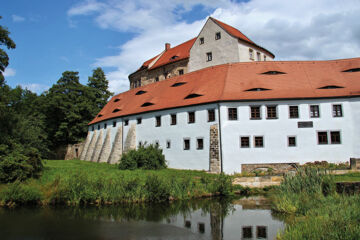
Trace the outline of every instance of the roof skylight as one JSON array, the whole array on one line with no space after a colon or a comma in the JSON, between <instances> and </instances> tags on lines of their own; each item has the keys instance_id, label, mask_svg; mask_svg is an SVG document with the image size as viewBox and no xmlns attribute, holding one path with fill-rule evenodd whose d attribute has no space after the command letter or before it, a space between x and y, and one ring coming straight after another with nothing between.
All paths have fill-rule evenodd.
<instances>
[{"instance_id":1,"label":"roof skylight","mask_svg":"<svg viewBox=\"0 0 360 240\"><path fill-rule=\"evenodd\" d=\"M262 88L252 88L244 91L267 91L272 89Z\"/></svg>"},{"instance_id":2,"label":"roof skylight","mask_svg":"<svg viewBox=\"0 0 360 240\"><path fill-rule=\"evenodd\" d=\"M334 89L343 88L345 87L333 85L327 85L329 86L324 86L317 89Z\"/></svg>"},{"instance_id":3,"label":"roof skylight","mask_svg":"<svg viewBox=\"0 0 360 240\"><path fill-rule=\"evenodd\" d=\"M102 117L104 115L100 114L99 113L98 117Z\"/></svg>"},{"instance_id":4,"label":"roof skylight","mask_svg":"<svg viewBox=\"0 0 360 240\"><path fill-rule=\"evenodd\" d=\"M119 108L115 108L113 111L113 113L121 111L121 109Z\"/></svg>"},{"instance_id":5,"label":"roof skylight","mask_svg":"<svg viewBox=\"0 0 360 240\"><path fill-rule=\"evenodd\" d=\"M116 102L121 101L119 100L121 99L117 98L113 101Z\"/></svg>"},{"instance_id":6,"label":"roof skylight","mask_svg":"<svg viewBox=\"0 0 360 240\"><path fill-rule=\"evenodd\" d=\"M145 91L141 90L135 93L137 94L134 95L141 95L147 92Z\"/></svg>"},{"instance_id":7,"label":"roof skylight","mask_svg":"<svg viewBox=\"0 0 360 240\"><path fill-rule=\"evenodd\" d=\"M284 72L276 71L268 71L260 74L272 75L285 74Z\"/></svg>"},{"instance_id":8,"label":"roof skylight","mask_svg":"<svg viewBox=\"0 0 360 240\"><path fill-rule=\"evenodd\" d=\"M348 69L341 72L360 72L360 68L351 68L353 69Z\"/></svg>"},{"instance_id":9,"label":"roof skylight","mask_svg":"<svg viewBox=\"0 0 360 240\"><path fill-rule=\"evenodd\" d=\"M150 102L145 102L145 103L141 105L141 107L145 107L150 106L155 104Z\"/></svg>"},{"instance_id":10,"label":"roof skylight","mask_svg":"<svg viewBox=\"0 0 360 240\"><path fill-rule=\"evenodd\" d=\"M178 83L174 83L174 84L170 86L172 87L176 87L181 86L187 83L185 82L176 82Z\"/></svg>"},{"instance_id":11,"label":"roof skylight","mask_svg":"<svg viewBox=\"0 0 360 240\"><path fill-rule=\"evenodd\" d=\"M202 96L202 95L194 93L192 94L190 94L183 99L189 99L198 97Z\"/></svg>"}]
</instances>

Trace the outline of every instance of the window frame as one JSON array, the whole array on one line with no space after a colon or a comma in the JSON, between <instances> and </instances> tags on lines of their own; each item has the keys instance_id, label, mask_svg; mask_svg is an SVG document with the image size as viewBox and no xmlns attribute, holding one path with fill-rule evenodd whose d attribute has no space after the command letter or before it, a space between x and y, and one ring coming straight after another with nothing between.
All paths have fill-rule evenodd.
<instances>
[{"instance_id":1,"label":"window frame","mask_svg":"<svg viewBox=\"0 0 360 240\"><path fill-rule=\"evenodd\" d=\"M238 119L238 114L237 107L228 107L228 120L231 121L237 121ZM235 116L232 112L231 114L231 110L235 110Z\"/></svg>"},{"instance_id":2,"label":"window frame","mask_svg":"<svg viewBox=\"0 0 360 240\"><path fill-rule=\"evenodd\" d=\"M266 119L272 120L273 119L278 119L278 109L277 105L266 105ZM271 116L270 118L269 116L269 108L274 108L275 110L275 117Z\"/></svg>"},{"instance_id":3,"label":"window frame","mask_svg":"<svg viewBox=\"0 0 360 240\"><path fill-rule=\"evenodd\" d=\"M176 113L174 114L170 114L170 125L172 126L177 125L177 114Z\"/></svg>"},{"instance_id":4,"label":"window frame","mask_svg":"<svg viewBox=\"0 0 360 240\"><path fill-rule=\"evenodd\" d=\"M257 57L256 61L261 61L261 53L257 51L256 54L256 59Z\"/></svg>"},{"instance_id":5,"label":"window frame","mask_svg":"<svg viewBox=\"0 0 360 240\"><path fill-rule=\"evenodd\" d=\"M179 69L178 71L178 75L183 75L184 73L184 69Z\"/></svg>"},{"instance_id":6,"label":"window frame","mask_svg":"<svg viewBox=\"0 0 360 240\"><path fill-rule=\"evenodd\" d=\"M239 138L240 142L239 146L240 144L240 148L251 148L251 140L250 139L251 137L247 135L243 135L245 136L240 136L240 140ZM243 146L242 143L242 138L247 138L248 140L248 146Z\"/></svg>"},{"instance_id":7,"label":"window frame","mask_svg":"<svg viewBox=\"0 0 360 240\"><path fill-rule=\"evenodd\" d=\"M166 141L166 149L171 149L171 141L172 140L168 139Z\"/></svg>"},{"instance_id":8,"label":"window frame","mask_svg":"<svg viewBox=\"0 0 360 240\"><path fill-rule=\"evenodd\" d=\"M329 136L328 131L324 130L326 131L322 130L320 130L316 131L317 135L316 133L317 141L318 145L328 145L329 143ZM322 143L321 141L320 143L319 133L326 133L326 142Z\"/></svg>"},{"instance_id":9,"label":"window frame","mask_svg":"<svg viewBox=\"0 0 360 240\"><path fill-rule=\"evenodd\" d=\"M125 119L124 121L124 125L127 126L129 125L129 119Z\"/></svg>"},{"instance_id":10,"label":"window frame","mask_svg":"<svg viewBox=\"0 0 360 240\"><path fill-rule=\"evenodd\" d=\"M330 144L334 145L338 145L342 144L342 142L341 131L339 130L331 130L329 132L331 133L329 134L330 140ZM333 142L332 134L336 132L340 133L339 134L339 142Z\"/></svg>"},{"instance_id":11,"label":"window frame","mask_svg":"<svg viewBox=\"0 0 360 240\"><path fill-rule=\"evenodd\" d=\"M192 111L188 112L188 124L194 124L196 122L195 111Z\"/></svg>"},{"instance_id":12,"label":"window frame","mask_svg":"<svg viewBox=\"0 0 360 240\"><path fill-rule=\"evenodd\" d=\"M213 52L207 52L206 55L206 62L208 62L212 61L213 58L212 53Z\"/></svg>"},{"instance_id":13,"label":"window frame","mask_svg":"<svg viewBox=\"0 0 360 240\"><path fill-rule=\"evenodd\" d=\"M251 105L249 106L250 108L250 120L261 120L262 118L262 110L261 105ZM257 117L253 117L253 116L252 112L253 113L252 109L254 108L259 108L259 115L261 116Z\"/></svg>"},{"instance_id":14,"label":"window frame","mask_svg":"<svg viewBox=\"0 0 360 240\"><path fill-rule=\"evenodd\" d=\"M287 137L287 146L290 147L297 147L297 139L296 135L290 135L288 136ZM290 145L290 138L294 138L295 142L294 140L294 145Z\"/></svg>"},{"instance_id":15,"label":"window frame","mask_svg":"<svg viewBox=\"0 0 360 240\"><path fill-rule=\"evenodd\" d=\"M332 117L337 118L343 117L344 116L343 111L343 109L342 104L338 103L340 104L332 104ZM334 108L339 106L340 108L340 113L342 114L338 115L337 112L336 110L334 115Z\"/></svg>"},{"instance_id":16,"label":"window frame","mask_svg":"<svg viewBox=\"0 0 360 240\"><path fill-rule=\"evenodd\" d=\"M221 32L216 32L215 35L215 40L217 40L221 39Z\"/></svg>"},{"instance_id":17,"label":"window frame","mask_svg":"<svg viewBox=\"0 0 360 240\"><path fill-rule=\"evenodd\" d=\"M183 138L183 150L187 150L186 151L191 149L191 143L190 138ZM188 141L188 149L186 146L186 141Z\"/></svg>"},{"instance_id":18,"label":"window frame","mask_svg":"<svg viewBox=\"0 0 360 240\"><path fill-rule=\"evenodd\" d=\"M300 118L300 114L299 107L298 105L289 105L288 107L289 115L289 119L299 119ZM296 107L297 111L297 117L292 117L291 114L291 107Z\"/></svg>"},{"instance_id":19,"label":"window frame","mask_svg":"<svg viewBox=\"0 0 360 240\"><path fill-rule=\"evenodd\" d=\"M204 138L202 137L197 137L196 140L196 149L199 150L204 150ZM200 149L199 144L199 140L203 141L202 142L202 145Z\"/></svg>"},{"instance_id":20,"label":"window frame","mask_svg":"<svg viewBox=\"0 0 360 240\"><path fill-rule=\"evenodd\" d=\"M199 45L203 45L205 42L204 37L200 37L199 40Z\"/></svg>"},{"instance_id":21,"label":"window frame","mask_svg":"<svg viewBox=\"0 0 360 240\"><path fill-rule=\"evenodd\" d=\"M309 107L309 114L310 118L320 118L320 105L318 104L310 104ZM318 116L312 116L312 107L317 107Z\"/></svg>"},{"instance_id":22,"label":"window frame","mask_svg":"<svg viewBox=\"0 0 360 240\"><path fill-rule=\"evenodd\" d=\"M208 110L208 122L215 122L216 120L216 116L215 109L213 108L209 109ZM210 119L210 115L211 117L213 114L213 118ZM211 115L210 113L211 111Z\"/></svg>"},{"instance_id":23,"label":"window frame","mask_svg":"<svg viewBox=\"0 0 360 240\"><path fill-rule=\"evenodd\" d=\"M113 121L113 127L116 127L117 123L117 121Z\"/></svg>"},{"instance_id":24,"label":"window frame","mask_svg":"<svg viewBox=\"0 0 360 240\"><path fill-rule=\"evenodd\" d=\"M155 116L155 127L161 127L161 115L157 115L159 116Z\"/></svg>"},{"instance_id":25,"label":"window frame","mask_svg":"<svg viewBox=\"0 0 360 240\"><path fill-rule=\"evenodd\" d=\"M254 136L253 140L253 144L254 148L264 148L265 146L264 136L262 135L256 135L258 136ZM262 142L262 146L256 146L256 138L260 138L261 136Z\"/></svg>"},{"instance_id":26,"label":"window frame","mask_svg":"<svg viewBox=\"0 0 360 240\"><path fill-rule=\"evenodd\" d=\"M254 60L254 50L250 48L249 49L249 58L250 60Z\"/></svg>"},{"instance_id":27,"label":"window frame","mask_svg":"<svg viewBox=\"0 0 360 240\"><path fill-rule=\"evenodd\" d=\"M137 119L137 125L143 124L142 123L142 119L143 118L139 117Z\"/></svg>"}]
</instances>

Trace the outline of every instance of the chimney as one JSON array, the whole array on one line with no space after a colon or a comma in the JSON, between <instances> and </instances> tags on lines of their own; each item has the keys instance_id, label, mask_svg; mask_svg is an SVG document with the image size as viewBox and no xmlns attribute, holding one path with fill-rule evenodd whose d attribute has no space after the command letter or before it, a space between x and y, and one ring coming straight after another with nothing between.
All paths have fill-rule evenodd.
<instances>
[{"instance_id":1,"label":"chimney","mask_svg":"<svg viewBox=\"0 0 360 240\"><path fill-rule=\"evenodd\" d=\"M170 50L170 43L165 43L165 50L166 52L169 48Z\"/></svg>"}]
</instances>

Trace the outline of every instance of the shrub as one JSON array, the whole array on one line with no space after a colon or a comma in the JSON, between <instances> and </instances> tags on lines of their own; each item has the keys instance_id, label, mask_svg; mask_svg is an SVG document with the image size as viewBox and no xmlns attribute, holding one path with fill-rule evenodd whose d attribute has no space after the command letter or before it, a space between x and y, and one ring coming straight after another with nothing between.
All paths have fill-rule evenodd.
<instances>
[{"instance_id":1,"label":"shrub","mask_svg":"<svg viewBox=\"0 0 360 240\"><path fill-rule=\"evenodd\" d=\"M119 164L119 168L123 170L128 169L128 170L141 169L153 170L167 168L165 157L162 153L162 150L156 145L151 144L149 145L139 145L137 150L131 150L127 153L123 154L123 155Z\"/></svg>"},{"instance_id":2,"label":"shrub","mask_svg":"<svg viewBox=\"0 0 360 240\"><path fill-rule=\"evenodd\" d=\"M145 188L147 195L147 196L148 201L157 202L169 200L171 188L168 182L164 179L162 179L155 175L149 175L146 180L144 188Z\"/></svg>"},{"instance_id":3,"label":"shrub","mask_svg":"<svg viewBox=\"0 0 360 240\"><path fill-rule=\"evenodd\" d=\"M232 192L233 187L232 183L232 179L230 176L226 175L223 173L222 173L217 176L217 177L213 182L213 192L215 193L219 193L219 194L224 196L226 195L230 195Z\"/></svg>"},{"instance_id":4,"label":"shrub","mask_svg":"<svg viewBox=\"0 0 360 240\"><path fill-rule=\"evenodd\" d=\"M6 188L5 188L0 192L0 196L2 204L5 205L11 206L16 205L30 205L39 203L43 198L43 196L40 190L37 186L23 184L17 181L17 182L12 183L8 184Z\"/></svg>"}]
</instances>

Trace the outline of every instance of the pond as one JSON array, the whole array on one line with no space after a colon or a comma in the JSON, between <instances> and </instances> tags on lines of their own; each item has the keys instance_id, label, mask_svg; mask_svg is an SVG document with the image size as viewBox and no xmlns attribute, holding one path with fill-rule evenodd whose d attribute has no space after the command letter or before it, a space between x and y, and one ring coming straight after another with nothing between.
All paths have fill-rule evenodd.
<instances>
[{"instance_id":1,"label":"pond","mask_svg":"<svg viewBox=\"0 0 360 240\"><path fill-rule=\"evenodd\" d=\"M144 239L150 240L167 239L179 240L184 239L209 239L213 240L252 239L274 239L278 231L284 228L284 223L282 219L272 214L268 201L262 197L251 197L249 198L227 198L205 199L156 204L127 204L114 206L96 207L73 207L0 209L0 239L29 239L33 240L42 239Z\"/></svg>"}]
</instances>

